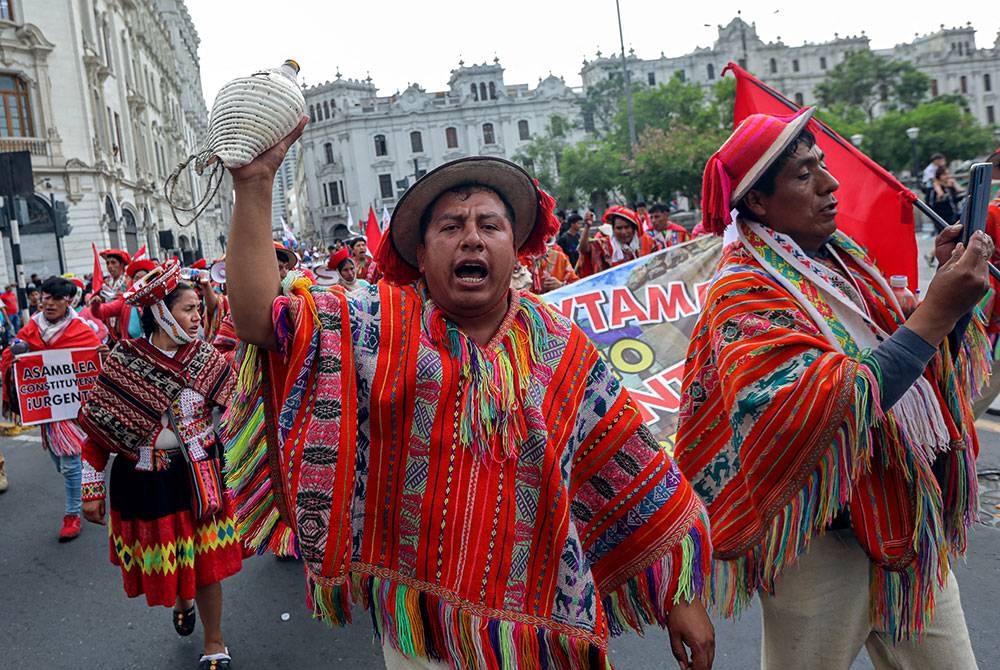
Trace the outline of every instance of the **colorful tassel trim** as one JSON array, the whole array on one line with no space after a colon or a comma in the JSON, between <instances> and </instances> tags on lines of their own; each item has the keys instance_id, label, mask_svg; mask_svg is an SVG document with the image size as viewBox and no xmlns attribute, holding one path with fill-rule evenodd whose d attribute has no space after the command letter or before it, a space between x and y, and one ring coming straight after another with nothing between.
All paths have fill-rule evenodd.
<instances>
[{"instance_id":1,"label":"colorful tassel trim","mask_svg":"<svg viewBox=\"0 0 1000 670\"><path fill-rule=\"evenodd\" d=\"M801 555L806 552L813 537L824 532L837 514L844 510L850 496L854 473L868 468L872 452L872 426L885 420L879 392L881 372L875 359L867 354L856 367L851 397L839 399L848 406L844 421L803 486L775 516L760 542L738 556L717 556L712 575L713 608L730 617L742 614L757 591L774 592L774 580Z\"/></svg>"},{"instance_id":2,"label":"colorful tassel trim","mask_svg":"<svg viewBox=\"0 0 1000 670\"><path fill-rule=\"evenodd\" d=\"M269 550L279 555L298 555L293 530L280 518L277 494L272 483L267 444L261 353L258 347L242 344L237 356L239 375L237 390L232 403L223 420L222 432L226 447L226 484L233 492L236 505L237 526L244 545L260 554Z\"/></svg>"},{"instance_id":3,"label":"colorful tassel trim","mask_svg":"<svg viewBox=\"0 0 1000 670\"><path fill-rule=\"evenodd\" d=\"M610 636L618 636L631 629L642 636L647 625L666 627L668 615L672 605L682 601L707 600L708 592L706 579L710 574L712 562L712 551L707 513L701 512L689 532L663 556L636 576L626 581L603 598L604 611L607 618Z\"/></svg>"},{"instance_id":4,"label":"colorful tassel trim","mask_svg":"<svg viewBox=\"0 0 1000 670\"><path fill-rule=\"evenodd\" d=\"M462 445L475 451L481 458L499 461L516 456L518 447L527 437L528 427L522 399L525 386L521 382L534 374L547 341L547 334L555 327L549 308L512 290L511 301L514 305L497 331L498 337L482 348L445 318L441 310L428 299L424 312L424 329L436 344L447 347L452 358L459 363L461 379L466 381L459 424L459 438Z\"/></svg>"}]
</instances>

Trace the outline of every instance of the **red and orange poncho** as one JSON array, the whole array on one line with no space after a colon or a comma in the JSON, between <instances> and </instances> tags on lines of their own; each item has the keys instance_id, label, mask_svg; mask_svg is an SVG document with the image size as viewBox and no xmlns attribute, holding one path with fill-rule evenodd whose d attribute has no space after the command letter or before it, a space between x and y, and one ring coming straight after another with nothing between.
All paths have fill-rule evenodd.
<instances>
[{"instance_id":1,"label":"red and orange poncho","mask_svg":"<svg viewBox=\"0 0 1000 670\"><path fill-rule=\"evenodd\" d=\"M608 668L607 636L650 623L663 624L674 601L695 598L707 587L710 548L704 508L679 470L648 432L628 394L580 330L531 295L512 291L508 314L490 345L481 347L448 322L420 288L382 283L365 291L321 290L293 277L273 306L280 354L248 347L241 357L239 397L228 420L230 483L236 491L243 538L261 550L301 550L314 611L339 625L349 620L351 600L370 608L377 635L406 656L445 660L455 667L491 667Z\"/></svg>"}]
</instances>

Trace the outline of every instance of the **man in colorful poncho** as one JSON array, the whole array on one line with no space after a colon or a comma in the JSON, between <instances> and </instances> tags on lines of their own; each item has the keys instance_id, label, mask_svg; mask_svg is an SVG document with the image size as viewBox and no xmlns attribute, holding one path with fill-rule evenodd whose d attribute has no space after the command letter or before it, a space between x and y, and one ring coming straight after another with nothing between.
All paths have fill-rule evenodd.
<instances>
[{"instance_id":1,"label":"man in colorful poncho","mask_svg":"<svg viewBox=\"0 0 1000 670\"><path fill-rule=\"evenodd\" d=\"M508 288L518 254L538 255L553 232L552 202L517 165L501 159L478 157L454 161L428 173L399 200L377 260L385 279L363 292L314 287L292 272L280 286L268 240L271 180L293 135L248 166L234 171L236 202L228 251L230 299L239 337L250 344L242 360L238 408L226 419L231 436L227 453L246 542L284 552L295 541L303 557L312 605L319 615L338 624L348 620L351 600L369 607L390 668L441 667L608 668L607 636L651 622L669 627L672 650L685 667L709 668L715 637L698 596L707 585L709 541L703 505L646 428L634 403L582 332L531 295Z\"/></svg>"},{"instance_id":2,"label":"man in colorful poncho","mask_svg":"<svg viewBox=\"0 0 1000 670\"><path fill-rule=\"evenodd\" d=\"M787 120L761 114L749 116L706 165L702 204L706 226L718 235L735 218L688 351L676 450L679 464L709 508L715 553L713 602L728 615L738 613L759 592L764 620L763 668L848 668L863 644L878 668L975 668L955 578L950 573L950 555L964 552L968 526L975 516L977 440L970 408L970 387L982 382L988 363L982 319L976 318L964 337L950 333L959 317L971 311L987 289L986 261L994 245L979 233L965 246L955 245L962 226L950 226L935 242L941 266L922 303L906 321L886 282L855 242L836 230L836 180L825 168L823 156L807 127L811 109Z\"/></svg>"},{"instance_id":3,"label":"man in colorful poncho","mask_svg":"<svg viewBox=\"0 0 1000 670\"><path fill-rule=\"evenodd\" d=\"M577 270L580 277L585 277L649 254L657 250L657 246L653 239L643 233L644 225L636 212L624 206L617 205L607 208L601 220L612 228L611 234L590 237L590 226L584 227L579 244L579 256Z\"/></svg>"}]
</instances>

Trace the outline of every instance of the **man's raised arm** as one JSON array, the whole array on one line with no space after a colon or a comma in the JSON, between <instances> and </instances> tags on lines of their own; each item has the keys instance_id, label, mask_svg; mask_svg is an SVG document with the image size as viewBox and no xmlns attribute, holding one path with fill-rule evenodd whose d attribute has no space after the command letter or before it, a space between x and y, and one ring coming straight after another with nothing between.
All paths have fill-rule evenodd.
<instances>
[{"instance_id":1,"label":"man's raised arm","mask_svg":"<svg viewBox=\"0 0 1000 670\"><path fill-rule=\"evenodd\" d=\"M226 256L227 288L233 321L238 338L246 342L267 348L274 348L275 342L271 318L271 304L279 293L280 279L275 253L271 237L271 194L274 177L288 149L300 136L308 120L304 117L295 129L276 145L245 166L231 171L234 184L235 201Z\"/></svg>"}]
</instances>

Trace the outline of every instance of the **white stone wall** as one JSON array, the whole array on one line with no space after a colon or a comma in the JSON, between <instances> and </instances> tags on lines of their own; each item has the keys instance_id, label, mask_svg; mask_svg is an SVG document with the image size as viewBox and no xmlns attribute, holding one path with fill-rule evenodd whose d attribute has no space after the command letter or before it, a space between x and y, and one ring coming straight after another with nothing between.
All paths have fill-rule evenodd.
<instances>
[{"instance_id":1,"label":"white stone wall","mask_svg":"<svg viewBox=\"0 0 1000 670\"><path fill-rule=\"evenodd\" d=\"M168 251L159 249L157 232L172 229L176 242L183 233L190 240L200 235L205 256L221 255L221 240L231 212L231 188L226 188L195 227L183 229L175 224L162 194L164 178L192 151L207 129L207 113L201 93L197 53L198 37L182 0L65 0L57 2L15 0L13 24L0 22L0 45L9 62L0 72L14 74L28 82L35 132L32 138L0 138L0 151L31 148L36 193L48 203L50 197L68 204L72 234L62 240L67 272L90 273L93 264L91 241L102 247L109 245L109 218L104 211L109 197L117 218L120 244L125 245L124 212L131 212L137 223L137 247L146 244L161 257ZM196 198L204 192L203 182L188 175L181 178L183 188ZM7 281L6 270L0 263L0 281Z\"/></svg>"},{"instance_id":2,"label":"white stone wall","mask_svg":"<svg viewBox=\"0 0 1000 670\"><path fill-rule=\"evenodd\" d=\"M356 223L366 217L370 205L380 217L383 205L391 211L402 191L396 184L405 178L412 185L416 170L426 171L455 158L471 155L495 155L510 158L528 141L519 139L518 121L527 120L531 137L543 133L554 113L579 123L578 93L568 88L561 79L550 76L532 89L526 85L504 86L501 67L496 61L493 65L461 66L452 72L448 91L426 92L415 84L392 96L378 96L370 81L338 80L306 89L307 110L311 108L313 118L301 141L301 161L307 197L299 199L299 206L308 211L302 222L311 243L326 245L336 236L345 235L348 206ZM478 101L471 96L471 84L492 84L496 97ZM342 183L344 199L336 206L329 201L329 185ZM390 174L393 190L391 197L382 197L378 175ZM495 143L484 144L482 125L493 123ZM374 139L378 135L385 136L386 156L376 156ZM447 148L446 130L455 127L459 147ZM422 151L412 151L411 132L421 132ZM324 146L331 143L333 161L329 163ZM331 116L316 111L325 101ZM571 141L582 139L583 131L579 128ZM324 183L328 186L324 202Z\"/></svg>"}]
</instances>

